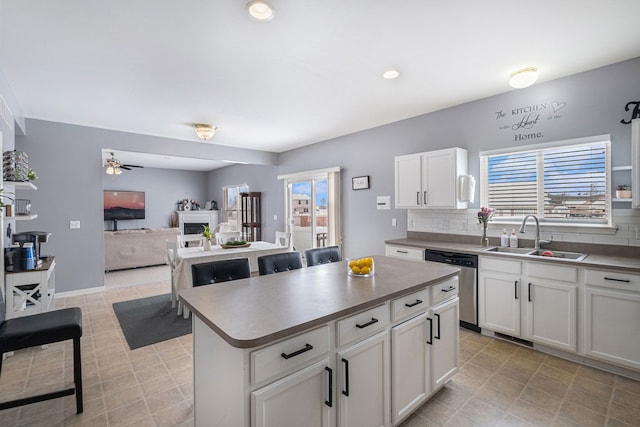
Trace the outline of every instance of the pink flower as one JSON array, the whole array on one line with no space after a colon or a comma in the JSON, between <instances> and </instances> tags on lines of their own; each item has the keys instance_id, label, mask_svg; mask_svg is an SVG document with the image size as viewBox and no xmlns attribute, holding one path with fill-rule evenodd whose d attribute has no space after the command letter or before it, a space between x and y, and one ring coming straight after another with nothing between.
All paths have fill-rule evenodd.
<instances>
[{"instance_id":1,"label":"pink flower","mask_svg":"<svg viewBox=\"0 0 640 427\"><path fill-rule=\"evenodd\" d=\"M478 211L477 215L479 223L483 223L486 228L486 224L491 220L495 210L487 207L481 207L480 211Z\"/></svg>"}]
</instances>

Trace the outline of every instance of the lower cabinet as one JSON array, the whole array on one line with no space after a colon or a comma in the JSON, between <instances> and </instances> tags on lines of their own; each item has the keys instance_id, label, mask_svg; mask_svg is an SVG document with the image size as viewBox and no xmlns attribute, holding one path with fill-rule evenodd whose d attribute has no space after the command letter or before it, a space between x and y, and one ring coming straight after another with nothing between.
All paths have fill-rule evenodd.
<instances>
[{"instance_id":1,"label":"lower cabinet","mask_svg":"<svg viewBox=\"0 0 640 427\"><path fill-rule=\"evenodd\" d=\"M391 376L392 380L391 400L392 424L397 424L419 406L450 379L458 371L459 329L459 298L455 297L422 314L391 328L392 352Z\"/></svg>"},{"instance_id":2,"label":"lower cabinet","mask_svg":"<svg viewBox=\"0 0 640 427\"><path fill-rule=\"evenodd\" d=\"M584 293L584 355L636 370L640 370L640 315L640 275L630 274L601 270L586 270L585 277L586 285Z\"/></svg>"},{"instance_id":3,"label":"lower cabinet","mask_svg":"<svg viewBox=\"0 0 640 427\"><path fill-rule=\"evenodd\" d=\"M518 261L507 260L485 257L480 257L478 306L480 327L514 336L520 336L521 309L520 304L522 276L522 263Z\"/></svg>"},{"instance_id":4,"label":"lower cabinet","mask_svg":"<svg viewBox=\"0 0 640 427\"><path fill-rule=\"evenodd\" d=\"M338 414L337 418L339 427L369 427L387 426L389 422L389 342L388 333L385 331L337 353L337 385L336 392L338 404L337 408Z\"/></svg>"},{"instance_id":5,"label":"lower cabinet","mask_svg":"<svg viewBox=\"0 0 640 427\"><path fill-rule=\"evenodd\" d=\"M317 427L328 427L332 425L333 389L329 386L332 381L332 373L328 359L291 374L282 379L251 393L251 399L252 427L298 427L302 426Z\"/></svg>"}]
</instances>

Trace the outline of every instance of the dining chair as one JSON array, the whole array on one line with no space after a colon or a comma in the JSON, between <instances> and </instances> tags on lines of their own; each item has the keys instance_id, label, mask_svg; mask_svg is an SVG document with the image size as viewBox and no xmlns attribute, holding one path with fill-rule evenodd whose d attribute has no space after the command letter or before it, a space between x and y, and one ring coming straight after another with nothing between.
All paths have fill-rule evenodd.
<instances>
[{"instance_id":1,"label":"dining chair","mask_svg":"<svg viewBox=\"0 0 640 427\"><path fill-rule=\"evenodd\" d=\"M305 255L306 263L307 267L323 264L341 261L341 257L340 250L338 246L332 246L328 247L325 247L309 249L305 251Z\"/></svg>"},{"instance_id":2,"label":"dining chair","mask_svg":"<svg viewBox=\"0 0 640 427\"><path fill-rule=\"evenodd\" d=\"M300 252L294 251L292 252L278 253L269 255L265 255L257 258L259 273L261 275L267 275L302 268L302 261Z\"/></svg>"},{"instance_id":3,"label":"dining chair","mask_svg":"<svg viewBox=\"0 0 640 427\"><path fill-rule=\"evenodd\" d=\"M251 275L249 262L248 258L235 258L233 259L221 260L202 263L192 265L192 283L194 287L199 286L247 278Z\"/></svg>"},{"instance_id":4,"label":"dining chair","mask_svg":"<svg viewBox=\"0 0 640 427\"><path fill-rule=\"evenodd\" d=\"M188 234L186 235L178 235L177 240L178 248L204 246L205 237L199 234Z\"/></svg>"},{"instance_id":5,"label":"dining chair","mask_svg":"<svg viewBox=\"0 0 640 427\"><path fill-rule=\"evenodd\" d=\"M178 245L177 241L166 240L167 254L167 262L170 267L171 279L171 294L172 308L175 308L176 304L177 298L175 283L173 278L173 274L175 270L177 262L177 255ZM179 312L180 315L180 309Z\"/></svg>"},{"instance_id":6,"label":"dining chair","mask_svg":"<svg viewBox=\"0 0 640 427\"><path fill-rule=\"evenodd\" d=\"M276 231L275 234L275 244L279 246L290 247L291 237L291 233L285 232Z\"/></svg>"},{"instance_id":7,"label":"dining chair","mask_svg":"<svg viewBox=\"0 0 640 427\"><path fill-rule=\"evenodd\" d=\"M82 311L78 306L34 314L28 316L13 318L5 320L5 306L3 293L0 289L0 376L1 374L3 353L11 352L31 347L46 345L68 340L73 340L73 366L74 386L63 390L46 392L42 394L5 401L0 403L0 410L12 408L75 394L76 398L76 413L80 415L83 411L83 396L81 366L81 352L80 339L82 335Z\"/></svg>"}]
</instances>

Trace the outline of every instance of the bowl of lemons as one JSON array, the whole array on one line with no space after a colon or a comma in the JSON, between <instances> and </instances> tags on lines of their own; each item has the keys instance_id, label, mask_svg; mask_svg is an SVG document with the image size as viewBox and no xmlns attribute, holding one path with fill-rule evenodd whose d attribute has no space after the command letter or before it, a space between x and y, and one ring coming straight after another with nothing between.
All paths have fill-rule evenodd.
<instances>
[{"instance_id":1,"label":"bowl of lemons","mask_svg":"<svg viewBox=\"0 0 640 427\"><path fill-rule=\"evenodd\" d=\"M374 276L374 262L373 258L369 257L358 258L360 259L347 260L348 264L348 268L347 269L348 275L356 277L370 277Z\"/></svg>"}]
</instances>

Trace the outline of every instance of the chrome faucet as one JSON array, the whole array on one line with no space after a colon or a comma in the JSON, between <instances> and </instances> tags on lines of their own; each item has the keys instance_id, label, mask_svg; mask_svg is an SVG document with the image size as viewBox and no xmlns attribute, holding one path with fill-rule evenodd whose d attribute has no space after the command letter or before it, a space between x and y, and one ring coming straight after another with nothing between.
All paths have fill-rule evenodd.
<instances>
[{"instance_id":1,"label":"chrome faucet","mask_svg":"<svg viewBox=\"0 0 640 427\"><path fill-rule=\"evenodd\" d=\"M522 221L519 231L521 233L525 233L526 222L529 217L531 217L535 220L536 228L536 234L535 238L534 247L536 250L540 250L540 244L547 244L551 242L547 240L540 240L540 227L538 218L534 214L526 215Z\"/></svg>"}]
</instances>

